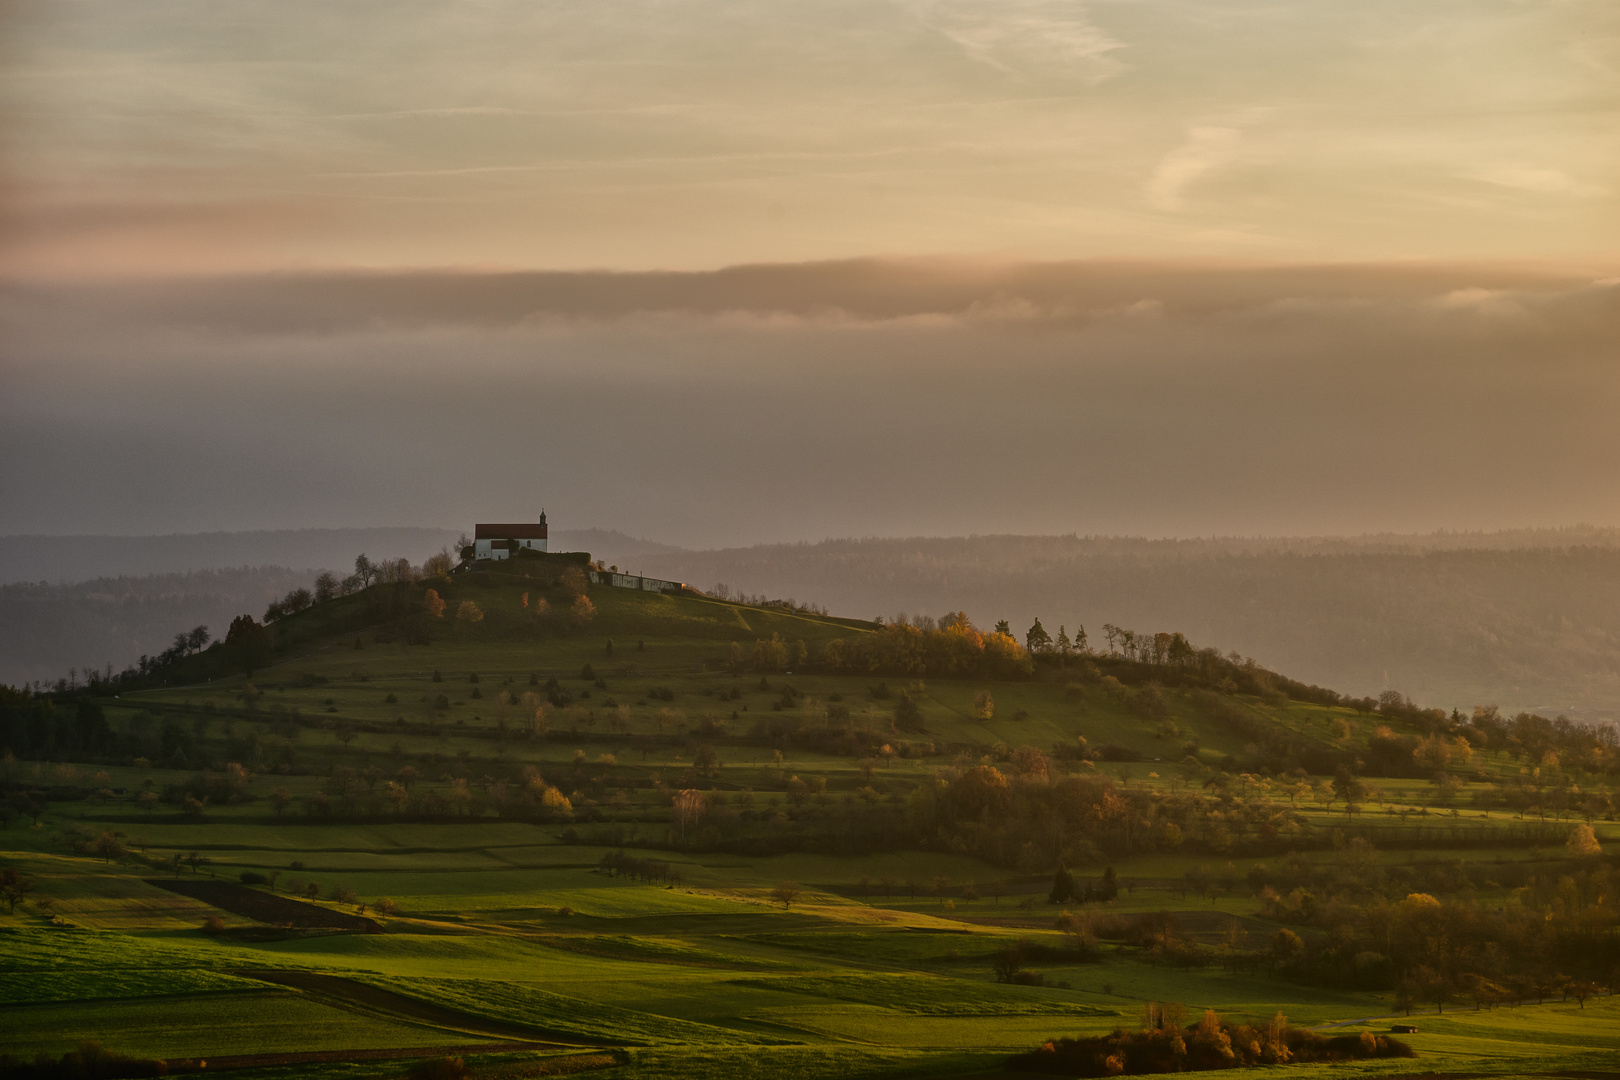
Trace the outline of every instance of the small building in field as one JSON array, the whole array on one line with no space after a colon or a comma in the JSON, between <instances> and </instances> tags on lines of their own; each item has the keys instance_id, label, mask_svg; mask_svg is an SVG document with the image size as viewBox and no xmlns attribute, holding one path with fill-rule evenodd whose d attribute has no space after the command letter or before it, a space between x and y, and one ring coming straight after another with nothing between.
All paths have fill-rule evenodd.
<instances>
[{"instance_id":1,"label":"small building in field","mask_svg":"<svg viewBox=\"0 0 1620 1080\"><path fill-rule=\"evenodd\" d=\"M618 572L617 568L607 569L592 567L587 572L590 583L650 592L665 593L679 593L684 586L679 582Z\"/></svg>"},{"instance_id":2,"label":"small building in field","mask_svg":"<svg viewBox=\"0 0 1620 1080\"><path fill-rule=\"evenodd\" d=\"M503 560L509 558L518 550L531 550L545 553L548 549L548 534L546 513L542 510L537 523L480 523L476 525L471 556L473 560Z\"/></svg>"}]
</instances>

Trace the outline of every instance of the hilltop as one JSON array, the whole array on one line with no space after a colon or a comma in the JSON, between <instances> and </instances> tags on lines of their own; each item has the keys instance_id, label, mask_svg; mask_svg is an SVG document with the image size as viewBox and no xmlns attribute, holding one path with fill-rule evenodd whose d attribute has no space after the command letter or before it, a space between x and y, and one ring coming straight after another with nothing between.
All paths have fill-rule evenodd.
<instances>
[{"instance_id":1,"label":"hilltop","mask_svg":"<svg viewBox=\"0 0 1620 1080\"><path fill-rule=\"evenodd\" d=\"M201 624L223 630L238 613L260 613L271 600L299 586L312 588L321 571L350 567L357 552L369 552L380 560L406 552L431 551L455 544L457 533L441 529L310 529L136 537L0 536L0 683L52 682L72 670L122 668L167 647L175 633ZM559 544L595 551L608 561L624 563L680 550L605 529L558 531Z\"/></svg>"}]
</instances>

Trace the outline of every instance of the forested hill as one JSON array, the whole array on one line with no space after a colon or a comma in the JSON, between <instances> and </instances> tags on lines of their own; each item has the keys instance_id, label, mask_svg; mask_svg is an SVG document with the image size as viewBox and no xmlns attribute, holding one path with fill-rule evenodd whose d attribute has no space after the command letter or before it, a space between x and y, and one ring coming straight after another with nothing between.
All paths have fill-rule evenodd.
<instances>
[{"instance_id":1,"label":"forested hill","mask_svg":"<svg viewBox=\"0 0 1620 1080\"><path fill-rule=\"evenodd\" d=\"M848 614L940 613L961 608L985 626L1007 617L1020 632L1038 615L1050 630L1082 623L1096 641L1105 622L1141 631L1171 630L1254 657L1269 668L1360 696L1394 688L1428 704L1467 707L1485 703L1593 719L1614 718L1620 695L1620 535L1614 529L1353 539L1152 541L1119 538L1001 537L842 540L644 557L643 572L684 579L704 588L723 582L733 590L794 598Z\"/></svg>"}]
</instances>

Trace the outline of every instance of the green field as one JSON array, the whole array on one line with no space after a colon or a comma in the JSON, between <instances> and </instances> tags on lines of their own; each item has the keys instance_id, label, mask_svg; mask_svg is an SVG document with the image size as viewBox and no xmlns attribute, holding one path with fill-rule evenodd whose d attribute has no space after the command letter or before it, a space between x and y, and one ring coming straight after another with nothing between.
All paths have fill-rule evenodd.
<instances>
[{"instance_id":1,"label":"green field","mask_svg":"<svg viewBox=\"0 0 1620 1080\"><path fill-rule=\"evenodd\" d=\"M1390 1016L1414 979L1397 936L1426 916L1408 893L1498 919L1538 918L1600 939L1615 934L1613 770L1602 758L1494 745L1442 716L1294 696L1285 682L1226 685L1111 657L1044 662L1011 677L840 671L814 662L833 642L873 634L871 624L707 600L591 587L596 616L585 626L533 614L538 597L565 611L556 581L508 569L415 585L485 612L482 623L422 622L379 604L381 585L284 619L250 675L217 649L162 677L93 698L107 726L96 751L8 755L2 769L12 811L0 838L0 863L32 887L0 921L0 1052L27 1061L94 1039L125 1055L222 1060L240 1076L405 1076L415 1053L457 1047L475 1075L543 1075L559 1054L591 1053L602 1077L1001 1076L1007 1056L1052 1038L1136 1026L1148 1001L1262 1021L1280 1011L1300 1027ZM1412 1004L1417 1060L1334 1064L1338 1073L1516 1075L1617 1069L1620 1007L1601 989L1616 975L1558 953L1538 975L1504 954L1457 949L1453 982ZM283 924L254 898L273 895L325 911L376 919L378 933ZM259 874L218 906L163 887L164 881L236 883ZM748 660L773 635L806 646L797 670ZM1048 902L1060 864L1080 889L1118 883L1115 896ZM1548 985L1485 998L1473 973L1490 970L1503 988L1536 974ZM1566 839L1588 822L1603 853L1582 855ZM1016 953L1025 983L998 981L995 963ZM1139 917L1161 912L1174 929L1152 939ZM323 1060L239 1062L238 1056L301 1054ZM1283 928L1297 935L1298 955L1275 952ZM1000 777L982 805L972 783ZM1401 739L1401 768L1378 767ZM1250 1070L1300 1075L1327 1065Z\"/></svg>"}]
</instances>

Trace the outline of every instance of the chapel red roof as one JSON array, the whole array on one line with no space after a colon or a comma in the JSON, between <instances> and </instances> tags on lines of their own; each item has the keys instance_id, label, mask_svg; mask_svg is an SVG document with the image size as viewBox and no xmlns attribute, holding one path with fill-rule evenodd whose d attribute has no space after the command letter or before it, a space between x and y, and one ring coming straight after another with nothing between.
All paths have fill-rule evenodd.
<instances>
[{"instance_id":1,"label":"chapel red roof","mask_svg":"<svg viewBox=\"0 0 1620 1080\"><path fill-rule=\"evenodd\" d=\"M547 539L547 525L531 523L493 524L479 523L475 527L475 539Z\"/></svg>"}]
</instances>

